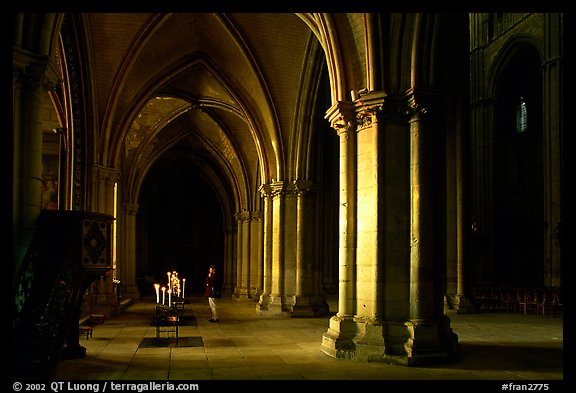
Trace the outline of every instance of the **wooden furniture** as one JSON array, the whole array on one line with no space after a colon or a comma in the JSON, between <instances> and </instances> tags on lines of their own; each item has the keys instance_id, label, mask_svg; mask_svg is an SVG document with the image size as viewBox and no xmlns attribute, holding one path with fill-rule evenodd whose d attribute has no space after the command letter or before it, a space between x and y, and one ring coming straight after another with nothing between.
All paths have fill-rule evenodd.
<instances>
[{"instance_id":1,"label":"wooden furniture","mask_svg":"<svg viewBox=\"0 0 576 393\"><path fill-rule=\"evenodd\" d=\"M559 287L549 287L544 290L537 308L538 308L538 314L543 316L562 317L563 315L563 304L562 300L561 291Z\"/></svg>"},{"instance_id":2,"label":"wooden furniture","mask_svg":"<svg viewBox=\"0 0 576 393\"><path fill-rule=\"evenodd\" d=\"M161 338L163 338L163 333L169 339L173 335L176 341L176 344L178 344L179 334L179 313L177 307L170 307L163 305L156 305L156 313L155 317L156 321L156 334L157 344L161 344L160 343Z\"/></svg>"},{"instance_id":3,"label":"wooden furniture","mask_svg":"<svg viewBox=\"0 0 576 393\"><path fill-rule=\"evenodd\" d=\"M93 334L93 327L88 325L80 325L78 329L79 333L86 336L86 339L92 338Z\"/></svg>"},{"instance_id":4,"label":"wooden furniture","mask_svg":"<svg viewBox=\"0 0 576 393\"><path fill-rule=\"evenodd\" d=\"M522 312L525 316L529 314L538 314L538 305L540 302L541 296L538 289L526 289L523 294L521 299L519 303L520 307L520 312Z\"/></svg>"}]
</instances>

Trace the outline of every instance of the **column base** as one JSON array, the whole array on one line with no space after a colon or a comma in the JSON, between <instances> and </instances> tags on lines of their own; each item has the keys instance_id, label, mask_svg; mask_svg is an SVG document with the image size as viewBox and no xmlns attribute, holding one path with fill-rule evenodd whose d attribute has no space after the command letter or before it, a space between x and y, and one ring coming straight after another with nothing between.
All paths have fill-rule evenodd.
<instances>
[{"instance_id":1,"label":"column base","mask_svg":"<svg viewBox=\"0 0 576 393\"><path fill-rule=\"evenodd\" d=\"M284 297L276 295L264 295L264 294L260 296L260 300L256 306L256 311L257 315L264 315L270 317L290 317L291 312L288 309L287 311Z\"/></svg>"},{"instance_id":2,"label":"column base","mask_svg":"<svg viewBox=\"0 0 576 393\"><path fill-rule=\"evenodd\" d=\"M354 320L357 330L354 340L356 347L354 359L361 361L372 361L375 359L380 359L385 350L384 328L382 322L360 317L356 317Z\"/></svg>"},{"instance_id":3,"label":"column base","mask_svg":"<svg viewBox=\"0 0 576 393\"><path fill-rule=\"evenodd\" d=\"M456 301L455 308L456 309L458 314L463 314L478 313L478 311L477 307L473 305L473 304L467 296L461 295L456 295L455 300Z\"/></svg>"},{"instance_id":4,"label":"column base","mask_svg":"<svg viewBox=\"0 0 576 393\"><path fill-rule=\"evenodd\" d=\"M439 321L423 320L411 320L404 323L409 335L409 339L404 343L404 348L406 355L407 366L446 363L456 361L459 355L458 336L452 330L449 325L449 319L444 315Z\"/></svg>"},{"instance_id":5,"label":"column base","mask_svg":"<svg viewBox=\"0 0 576 393\"><path fill-rule=\"evenodd\" d=\"M416 320L403 323L399 322L381 322L348 317L344 318L335 316L330 319L330 326L328 330L322 337L321 351L332 357L340 359L350 359L368 362L379 362L397 365L412 366L447 363L457 360L458 356L458 337L452 331L446 318L438 322Z\"/></svg>"},{"instance_id":6,"label":"column base","mask_svg":"<svg viewBox=\"0 0 576 393\"><path fill-rule=\"evenodd\" d=\"M341 359L355 359L356 355L356 344L354 340L357 330L357 326L352 317L340 317L338 315L331 317L330 321L328 331L322 335L321 351L326 354L334 358Z\"/></svg>"},{"instance_id":7,"label":"column base","mask_svg":"<svg viewBox=\"0 0 576 393\"><path fill-rule=\"evenodd\" d=\"M236 287L236 288L233 294L233 299L239 300L241 298L250 298L250 293L249 288L245 287Z\"/></svg>"},{"instance_id":8,"label":"column base","mask_svg":"<svg viewBox=\"0 0 576 393\"><path fill-rule=\"evenodd\" d=\"M323 297L319 296L295 296L291 314L292 317L317 317L330 314L330 312L328 304Z\"/></svg>"}]
</instances>

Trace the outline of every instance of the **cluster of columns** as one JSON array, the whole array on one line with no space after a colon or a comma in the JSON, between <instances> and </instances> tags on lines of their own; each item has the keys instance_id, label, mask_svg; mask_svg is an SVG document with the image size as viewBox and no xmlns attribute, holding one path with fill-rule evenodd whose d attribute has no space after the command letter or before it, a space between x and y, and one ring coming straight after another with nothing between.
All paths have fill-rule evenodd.
<instances>
[{"instance_id":1,"label":"cluster of columns","mask_svg":"<svg viewBox=\"0 0 576 393\"><path fill-rule=\"evenodd\" d=\"M59 73L47 56L42 56L14 47L13 52L13 111L14 115L13 138L13 247L14 262L16 270L24 258L35 232L37 219L40 213L41 205L42 156L43 131L42 126L43 110L43 104L49 92L55 89L56 85L60 80Z\"/></svg>"},{"instance_id":2,"label":"cluster of columns","mask_svg":"<svg viewBox=\"0 0 576 393\"><path fill-rule=\"evenodd\" d=\"M316 216L313 212L315 200L313 194L313 183L305 180L295 180L293 181L273 181L262 186L260 190L264 199L263 222L263 252L262 291L255 309L259 315L288 316L318 316L328 312L329 308L321 292L321 264L317 257L317 244L315 240Z\"/></svg>"},{"instance_id":3,"label":"cluster of columns","mask_svg":"<svg viewBox=\"0 0 576 393\"><path fill-rule=\"evenodd\" d=\"M244 297L253 298L259 295L262 287L260 278L261 274L261 265L257 262L261 261L261 231L261 213L257 211L244 211L236 214L237 226L237 248L235 268L237 285L235 286L233 297L237 299Z\"/></svg>"},{"instance_id":4,"label":"cluster of columns","mask_svg":"<svg viewBox=\"0 0 576 393\"><path fill-rule=\"evenodd\" d=\"M386 362L411 365L454 358L457 348L457 337L452 331L443 311L443 260L436 254L434 233L442 227L435 212L434 176L437 168L434 162L434 131L429 116L429 108L422 106L421 102L431 98L413 91L404 96L390 97L378 92L371 92L353 102L339 102L329 109L326 116L340 137L340 235L339 265L340 271L338 312L330 321L330 325L322 340L321 350L332 357Z\"/></svg>"}]
</instances>

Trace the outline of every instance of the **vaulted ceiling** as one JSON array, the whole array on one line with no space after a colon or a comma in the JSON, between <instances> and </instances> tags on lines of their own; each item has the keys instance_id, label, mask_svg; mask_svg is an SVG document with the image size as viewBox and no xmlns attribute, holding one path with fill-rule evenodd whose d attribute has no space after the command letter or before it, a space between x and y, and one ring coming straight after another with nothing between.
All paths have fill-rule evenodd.
<instances>
[{"instance_id":1,"label":"vaulted ceiling","mask_svg":"<svg viewBox=\"0 0 576 393\"><path fill-rule=\"evenodd\" d=\"M184 155L197 164L201 172L214 187L225 189L237 198L236 205L249 205L262 178L270 176L281 177L286 173L286 156L297 155L295 135L300 91L307 91L314 96L315 78L310 77L310 58L317 62L320 43L306 23L298 15L277 13L201 14L88 13L81 16L88 45L87 52L90 66L95 115L100 133L93 156L104 166L123 168L127 190L136 199L143 179L152 165L172 166L177 156Z\"/></svg>"}]
</instances>

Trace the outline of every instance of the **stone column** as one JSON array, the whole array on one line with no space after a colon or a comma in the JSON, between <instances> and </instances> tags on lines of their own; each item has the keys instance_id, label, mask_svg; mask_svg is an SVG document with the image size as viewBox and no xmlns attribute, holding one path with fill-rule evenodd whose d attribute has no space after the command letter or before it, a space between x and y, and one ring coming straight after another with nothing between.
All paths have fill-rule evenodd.
<instances>
[{"instance_id":1,"label":"stone column","mask_svg":"<svg viewBox=\"0 0 576 393\"><path fill-rule=\"evenodd\" d=\"M140 297L138 287L136 281L136 240L137 236L136 229L136 218L139 208L139 204L126 202L122 206L121 214L122 218L121 223L122 230L119 231L123 239L119 242L124 245L119 254L121 257L118 262L117 267L117 277L121 282L121 286L123 293L123 297L138 300Z\"/></svg>"},{"instance_id":2,"label":"stone column","mask_svg":"<svg viewBox=\"0 0 576 393\"><path fill-rule=\"evenodd\" d=\"M253 212L245 211L236 215L238 222L238 251L237 274L237 282L234 294L234 298L238 299L242 297L252 298L257 293L259 265L261 255L257 252L260 248L260 237L258 236L260 220L260 212Z\"/></svg>"},{"instance_id":3,"label":"stone column","mask_svg":"<svg viewBox=\"0 0 576 393\"><path fill-rule=\"evenodd\" d=\"M115 187L121 177L119 169L107 167L99 165L92 165L91 172L92 188L93 192L90 195L91 199L89 205L92 211L108 214L115 216L114 208L115 204ZM116 277L116 272L111 271L97 283L96 292L96 307L99 308L99 313L115 315L119 307L114 287L113 278ZM111 241L111 248L116 251L115 237L113 233ZM115 224L112 228L116 228Z\"/></svg>"},{"instance_id":4,"label":"stone column","mask_svg":"<svg viewBox=\"0 0 576 393\"><path fill-rule=\"evenodd\" d=\"M224 277L224 290L229 293L233 293L235 286L236 280L234 279L235 275L236 264L234 257L236 255L234 251L235 247L235 232L231 226L228 226L224 231L224 262L223 271L226 273Z\"/></svg>"},{"instance_id":5,"label":"stone column","mask_svg":"<svg viewBox=\"0 0 576 393\"><path fill-rule=\"evenodd\" d=\"M242 297L248 297L249 293L249 285L250 287L249 279L250 273L249 269L250 247L250 239L249 216L248 212L244 211L236 214L237 224L237 258L236 285L233 298L238 299Z\"/></svg>"},{"instance_id":6,"label":"stone column","mask_svg":"<svg viewBox=\"0 0 576 393\"><path fill-rule=\"evenodd\" d=\"M262 291L262 285L261 281L262 271L262 222L262 211L253 211L250 215L249 223L250 235L250 246L249 271L249 280L250 284L248 297L257 302Z\"/></svg>"},{"instance_id":7,"label":"stone column","mask_svg":"<svg viewBox=\"0 0 576 393\"><path fill-rule=\"evenodd\" d=\"M293 260L289 253L294 251L287 250L287 232L286 225L287 195L290 191L290 184L283 181L277 181L270 184L272 206L271 207L272 224L271 233L271 267L270 271L271 275L271 287L269 297L269 301L266 308L260 306L259 310L260 314L265 314L269 316L289 316L292 301L287 302L286 291L291 289L287 287L287 277L294 274L293 268L291 265Z\"/></svg>"},{"instance_id":8,"label":"stone column","mask_svg":"<svg viewBox=\"0 0 576 393\"><path fill-rule=\"evenodd\" d=\"M120 171L115 168L106 167L96 164L92 166L91 170L92 190L90 204L92 211L114 215L114 189L116 184L120 181L121 177Z\"/></svg>"},{"instance_id":9,"label":"stone column","mask_svg":"<svg viewBox=\"0 0 576 393\"><path fill-rule=\"evenodd\" d=\"M383 135L378 117L384 103L384 94L380 92L372 92L359 97L356 109L357 156L356 179L357 185L356 218L357 222L356 263L356 310L354 320L358 326L354 341L356 345L355 358L369 361L383 356L385 347L384 320L384 233L386 215L383 210L385 201L383 172L386 167L382 161L383 151Z\"/></svg>"},{"instance_id":10,"label":"stone column","mask_svg":"<svg viewBox=\"0 0 576 393\"><path fill-rule=\"evenodd\" d=\"M491 127L494 123L494 100L486 90L484 83L472 83L470 91L470 118L471 128L469 146L473 147L471 151L471 192L473 197L471 207L470 227L466 229L470 236L470 257L467 268L478 270L473 272L473 276L479 281L488 281L494 276L492 260L491 241L487 234L492 233L492 217L487 212L492 211L492 189L493 179L491 174L493 158L492 152L493 138ZM486 72L483 50L484 44L481 39L487 35L481 33L471 35L476 38L478 42L471 42L470 62L471 76L472 80L482 81ZM471 19L471 27L477 31L481 31L483 24L478 20L479 16Z\"/></svg>"},{"instance_id":11,"label":"stone column","mask_svg":"<svg viewBox=\"0 0 576 393\"><path fill-rule=\"evenodd\" d=\"M560 13L545 14L545 35L551 38L547 40L545 57L542 67L542 79L545 89L542 93L543 105L543 184L548 185L544 191L544 219L547 224L544 245L544 284L548 286L562 286L562 238L564 234L562 218L562 177L563 173L562 162L563 153L562 146L563 111L562 98L563 52L561 39L562 35L563 17Z\"/></svg>"},{"instance_id":12,"label":"stone column","mask_svg":"<svg viewBox=\"0 0 576 393\"><path fill-rule=\"evenodd\" d=\"M263 227L263 291L259 299L256 309L257 314L266 313L269 309L271 301L272 285L272 237L273 233L272 194L272 188L270 184L263 184L259 189L264 200Z\"/></svg>"},{"instance_id":13,"label":"stone column","mask_svg":"<svg viewBox=\"0 0 576 393\"><path fill-rule=\"evenodd\" d=\"M36 222L40 213L41 201L42 157L42 114L43 104L49 91L54 88L59 79L59 74L49 61L49 57L37 55L15 47L13 51L13 145L13 182L12 186L13 198L13 250L14 266L16 271L25 256L35 232Z\"/></svg>"},{"instance_id":14,"label":"stone column","mask_svg":"<svg viewBox=\"0 0 576 393\"><path fill-rule=\"evenodd\" d=\"M338 311L336 315L330 319L330 324L327 332L323 334L321 348L322 352L337 358L354 358L355 344L353 340L356 332L356 325L353 319L356 311L354 307L355 291L356 245L356 127L354 107L351 102L338 102L329 109L326 116L332 127L336 129L340 138L340 231L339 248L339 292Z\"/></svg>"},{"instance_id":15,"label":"stone column","mask_svg":"<svg viewBox=\"0 0 576 393\"><path fill-rule=\"evenodd\" d=\"M426 130L421 121L421 114L418 113L411 118L411 166L411 243L410 266L411 285L410 296L410 317L412 321L433 319L434 306L433 302L435 297L434 288L434 244L432 235L434 231L434 224L432 215L433 209L433 189L430 156L430 144L427 139L431 138L429 130Z\"/></svg>"},{"instance_id":16,"label":"stone column","mask_svg":"<svg viewBox=\"0 0 576 393\"><path fill-rule=\"evenodd\" d=\"M443 270L439 264L445 261L435 261L434 238L437 224L434 220L434 184L435 178L434 159L435 145L433 140L439 136L434 135L428 121L424 121L424 117L428 115L429 108L422 106L414 93L408 98L413 112L410 124L411 141L410 146L411 227L410 256L410 318L405 324L409 337L404 346L408 365L413 365L450 359L456 354L457 336L450 330L448 318L443 314L443 298L439 289L434 285L441 285L438 272Z\"/></svg>"},{"instance_id":17,"label":"stone column","mask_svg":"<svg viewBox=\"0 0 576 393\"><path fill-rule=\"evenodd\" d=\"M297 194L297 217L296 240L296 288L292 310L292 317L312 317L321 315L329 312L329 306L323 297L318 291L319 285L315 285L315 270L319 269L317 258L317 249L314 243L314 235L317 224L315 221L315 216L312 211L314 201L310 195L313 191L313 186L312 182L304 180L293 181Z\"/></svg>"},{"instance_id":18,"label":"stone column","mask_svg":"<svg viewBox=\"0 0 576 393\"><path fill-rule=\"evenodd\" d=\"M467 277L470 267L471 262L470 243L470 223L471 211L467 196L469 191L467 171L469 159L465 154L465 139L459 131L456 136L456 169L456 214L457 218L456 229L456 239L457 245L456 256L457 260L456 265L457 282L456 289L456 295L454 301L454 306L458 313L475 313L477 310L472 303L469 296L468 281Z\"/></svg>"}]
</instances>

